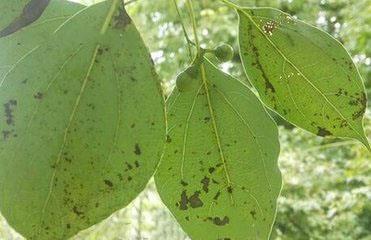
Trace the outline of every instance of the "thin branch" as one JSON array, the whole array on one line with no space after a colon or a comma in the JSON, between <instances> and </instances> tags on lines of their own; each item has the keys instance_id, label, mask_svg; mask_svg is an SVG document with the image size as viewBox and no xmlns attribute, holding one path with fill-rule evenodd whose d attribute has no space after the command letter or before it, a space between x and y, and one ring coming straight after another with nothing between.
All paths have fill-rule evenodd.
<instances>
[{"instance_id":1,"label":"thin branch","mask_svg":"<svg viewBox=\"0 0 371 240\"><path fill-rule=\"evenodd\" d=\"M192 41L191 41L187 32L185 26L184 22L180 13L180 11L177 3L176 0L173 0L173 2L177 12L181 25L185 38L186 38L188 50L190 59L192 60L193 56L192 51Z\"/></svg>"},{"instance_id":2,"label":"thin branch","mask_svg":"<svg viewBox=\"0 0 371 240\"><path fill-rule=\"evenodd\" d=\"M192 26L195 40L195 42L197 50L197 54L198 56L201 52L201 49L200 44L197 33L197 26L195 17L194 10L192 2L192 0L188 0L186 1L189 14L192 22Z\"/></svg>"}]
</instances>

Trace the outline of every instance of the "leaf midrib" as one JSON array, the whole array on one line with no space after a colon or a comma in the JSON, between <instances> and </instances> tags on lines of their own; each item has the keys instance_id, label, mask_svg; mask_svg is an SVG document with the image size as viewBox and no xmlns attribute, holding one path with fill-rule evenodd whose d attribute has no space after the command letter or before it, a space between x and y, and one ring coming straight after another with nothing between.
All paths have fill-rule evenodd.
<instances>
[{"instance_id":1,"label":"leaf midrib","mask_svg":"<svg viewBox=\"0 0 371 240\"><path fill-rule=\"evenodd\" d=\"M231 180L226 161L221 143L221 142L218 129L216 122L214 111L212 107L210 95L208 87L208 85L204 63L201 63L200 67L201 71L201 75L202 81L205 91L208 104L209 111L212 122L213 128L214 128L214 132L216 139L219 151L218 151L222 162L227 181L227 183L228 187L232 187L232 183ZM232 193L230 193L230 195L232 203L234 202Z\"/></svg>"}]
</instances>

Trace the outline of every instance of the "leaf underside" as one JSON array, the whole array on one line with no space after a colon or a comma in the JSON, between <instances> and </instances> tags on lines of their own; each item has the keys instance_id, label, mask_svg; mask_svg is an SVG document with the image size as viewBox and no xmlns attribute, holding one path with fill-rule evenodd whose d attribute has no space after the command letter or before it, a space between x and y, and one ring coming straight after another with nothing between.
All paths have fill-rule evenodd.
<instances>
[{"instance_id":1,"label":"leaf underside","mask_svg":"<svg viewBox=\"0 0 371 240\"><path fill-rule=\"evenodd\" d=\"M293 18L289 15L276 9L268 8L241 8L237 10L239 17L239 37L241 56L248 77L257 90L263 102L290 122L320 136L344 137L357 139L368 147L368 142L364 132L362 123L367 101L364 86L360 75L350 56L341 44L328 34L312 26Z\"/></svg>"},{"instance_id":2,"label":"leaf underside","mask_svg":"<svg viewBox=\"0 0 371 240\"><path fill-rule=\"evenodd\" d=\"M157 78L148 51L134 25L122 6L115 11L111 22L103 35L102 27L108 18L112 1L105 2L85 8L79 6L73 7L67 1L53 1L41 19L21 31L0 39L0 49L6 53L0 55L0 101L2 114L0 114L0 208L2 213L15 229L28 239L66 239L80 231L97 223L132 201L145 186L154 171L161 154L165 131L163 111L163 102ZM57 11L51 6L57 2L61 15L56 15ZM16 53L17 60L10 53Z\"/></svg>"},{"instance_id":3,"label":"leaf underside","mask_svg":"<svg viewBox=\"0 0 371 240\"><path fill-rule=\"evenodd\" d=\"M238 239L267 239L274 221L276 209L276 201L281 188L281 176L277 164L279 146L276 126L263 107L261 103L249 89L237 80L223 73L206 60L200 65L198 74L193 79L185 92L181 92L176 88L171 96L167 101L168 133L164 156L155 177L157 189L163 201L173 214L186 232L193 240Z\"/></svg>"},{"instance_id":4,"label":"leaf underside","mask_svg":"<svg viewBox=\"0 0 371 240\"><path fill-rule=\"evenodd\" d=\"M0 38L8 35L13 33L26 26L32 23L38 19L49 4L50 0L15 0L11 1L5 0L0 0L0 8L2 11L2 15L0 19Z\"/></svg>"}]
</instances>

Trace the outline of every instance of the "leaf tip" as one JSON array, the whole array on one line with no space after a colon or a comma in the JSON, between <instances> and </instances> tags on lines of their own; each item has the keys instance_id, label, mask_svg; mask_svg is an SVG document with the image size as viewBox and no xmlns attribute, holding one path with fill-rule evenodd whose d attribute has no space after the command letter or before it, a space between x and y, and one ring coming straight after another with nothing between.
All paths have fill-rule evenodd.
<instances>
[{"instance_id":1,"label":"leaf tip","mask_svg":"<svg viewBox=\"0 0 371 240\"><path fill-rule=\"evenodd\" d=\"M369 142L365 134L363 134L358 140L365 146L370 153L371 153L371 147Z\"/></svg>"}]
</instances>

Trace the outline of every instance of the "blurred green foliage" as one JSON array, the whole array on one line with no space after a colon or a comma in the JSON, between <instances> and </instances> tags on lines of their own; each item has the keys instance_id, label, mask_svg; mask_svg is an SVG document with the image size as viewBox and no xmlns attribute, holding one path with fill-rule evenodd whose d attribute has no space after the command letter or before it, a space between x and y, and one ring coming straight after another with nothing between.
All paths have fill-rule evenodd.
<instances>
[{"instance_id":1,"label":"blurred green foliage","mask_svg":"<svg viewBox=\"0 0 371 240\"><path fill-rule=\"evenodd\" d=\"M357 142L341 139L323 139L291 126L280 119L280 138L282 147L280 165L284 179L284 186L280 197L276 223L273 230L271 240L371 240L371 155ZM278 8L291 14L328 32L344 44L357 64L364 79L370 100L371 96L371 2L367 0L241 0L234 2L247 6L268 6ZM174 85L175 78L190 61L188 56L186 42L172 0L138 0L128 6L129 11L147 44L155 61L158 72L168 93ZM183 240L188 239L160 201L152 181L148 187L129 207L114 214L109 219L81 233L73 239L102 240L135 240L139 239L158 240ZM224 41L235 48L235 55L232 61L219 65L222 69L245 81L238 54L237 31L237 18L233 10L214 0L194 0L199 26L198 30L203 47L212 48ZM4 220L0 218L0 240L22 239L7 226ZM177 0L188 31L190 33L189 22L183 0ZM364 127L371 138L371 108L369 107ZM80 1L89 4L93 0L82 0Z\"/></svg>"}]
</instances>

